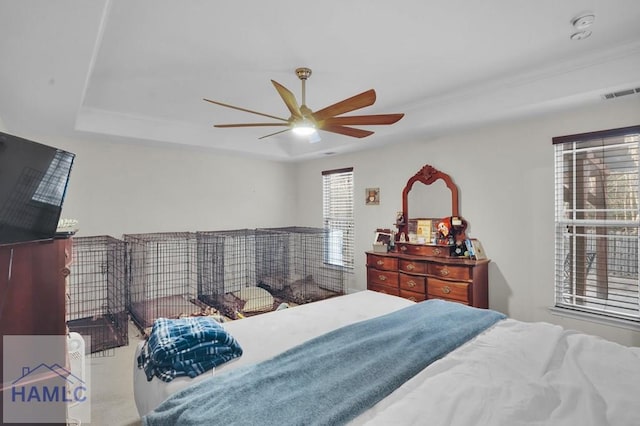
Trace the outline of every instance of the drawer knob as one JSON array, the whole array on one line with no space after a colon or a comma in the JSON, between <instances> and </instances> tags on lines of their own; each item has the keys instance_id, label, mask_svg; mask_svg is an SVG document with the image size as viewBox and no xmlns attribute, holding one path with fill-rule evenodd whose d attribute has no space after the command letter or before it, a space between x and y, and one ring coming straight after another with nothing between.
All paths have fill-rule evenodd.
<instances>
[{"instance_id":1,"label":"drawer knob","mask_svg":"<svg viewBox=\"0 0 640 426\"><path fill-rule=\"evenodd\" d=\"M407 247L405 246L401 246L400 249L402 251L406 251L407 249Z\"/></svg>"},{"instance_id":2,"label":"drawer knob","mask_svg":"<svg viewBox=\"0 0 640 426\"><path fill-rule=\"evenodd\" d=\"M440 274L443 276L447 276L449 274L449 270L445 267L444 267L440 270Z\"/></svg>"},{"instance_id":3,"label":"drawer knob","mask_svg":"<svg viewBox=\"0 0 640 426\"><path fill-rule=\"evenodd\" d=\"M415 267L413 264L407 264L406 267L406 269L410 271L416 268Z\"/></svg>"},{"instance_id":4,"label":"drawer knob","mask_svg":"<svg viewBox=\"0 0 640 426\"><path fill-rule=\"evenodd\" d=\"M435 248L433 251L434 254L437 255L441 254L441 250L439 248Z\"/></svg>"},{"instance_id":5,"label":"drawer knob","mask_svg":"<svg viewBox=\"0 0 640 426\"><path fill-rule=\"evenodd\" d=\"M375 263L380 266L384 264L384 261L383 260L379 260Z\"/></svg>"},{"instance_id":6,"label":"drawer knob","mask_svg":"<svg viewBox=\"0 0 640 426\"><path fill-rule=\"evenodd\" d=\"M378 278L380 281L384 281L388 278L387 277L383 275L379 275Z\"/></svg>"},{"instance_id":7,"label":"drawer knob","mask_svg":"<svg viewBox=\"0 0 640 426\"><path fill-rule=\"evenodd\" d=\"M442 292L445 294L449 294L451 291L450 287L449 286L445 286L442 288Z\"/></svg>"},{"instance_id":8,"label":"drawer knob","mask_svg":"<svg viewBox=\"0 0 640 426\"><path fill-rule=\"evenodd\" d=\"M412 280L409 280L411 281L407 281L409 282L407 283L409 287L414 288L412 287L416 287L416 282Z\"/></svg>"},{"instance_id":9,"label":"drawer knob","mask_svg":"<svg viewBox=\"0 0 640 426\"><path fill-rule=\"evenodd\" d=\"M417 302L417 301L416 297L412 296L408 297L408 300L415 302Z\"/></svg>"}]
</instances>

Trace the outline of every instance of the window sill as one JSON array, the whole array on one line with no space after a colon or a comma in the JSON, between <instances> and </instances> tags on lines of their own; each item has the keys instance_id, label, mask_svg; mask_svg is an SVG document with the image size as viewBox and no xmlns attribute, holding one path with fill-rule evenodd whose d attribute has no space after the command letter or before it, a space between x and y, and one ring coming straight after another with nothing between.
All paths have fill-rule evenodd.
<instances>
[{"instance_id":1,"label":"window sill","mask_svg":"<svg viewBox=\"0 0 640 426\"><path fill-rule=\"evenodd\" d=\"M549 312L553 315L574 319L588 321L609 326L612 326L636 331L640 331L640 323L636 321L595 314L572 309L554 306L548 308Z\"/></svg>"}]
</instances>

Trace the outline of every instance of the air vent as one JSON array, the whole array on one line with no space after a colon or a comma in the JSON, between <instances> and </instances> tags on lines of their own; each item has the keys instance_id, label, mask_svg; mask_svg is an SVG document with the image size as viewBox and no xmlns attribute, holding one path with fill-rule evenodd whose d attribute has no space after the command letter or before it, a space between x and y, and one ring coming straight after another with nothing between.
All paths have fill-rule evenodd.
<instances>
[{"instance_id":1,"label":"air vent","mask_svg":"<svg viewBox=\"0 0 640 426\"><path fill-rule=\"evenodd\" d=\"M635 94L640 94L640 88L636 88L634 89L629 89L610 93L608 93L601 96L605 99L612 99L624 96Z\"/></svg>"}]
</instances>

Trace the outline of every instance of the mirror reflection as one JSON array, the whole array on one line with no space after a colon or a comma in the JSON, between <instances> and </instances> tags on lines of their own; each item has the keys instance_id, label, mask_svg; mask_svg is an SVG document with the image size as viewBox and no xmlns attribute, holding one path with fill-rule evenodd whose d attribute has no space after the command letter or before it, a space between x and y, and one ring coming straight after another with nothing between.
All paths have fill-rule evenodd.
<instances>
[{"instance_id":1,"label":"mirror reflection","mask_svg":"<svg viewBox=\"0 0 640 426\"><path fill-rule=\"evenodd\" d=\"M409 215L409 219L422 218L443 218L452 215L452 197L451 192L443 180L439 179L430 185L426 185L421 182L415 182L408 194L407 200Z\"/></svg>"}]
</instances>

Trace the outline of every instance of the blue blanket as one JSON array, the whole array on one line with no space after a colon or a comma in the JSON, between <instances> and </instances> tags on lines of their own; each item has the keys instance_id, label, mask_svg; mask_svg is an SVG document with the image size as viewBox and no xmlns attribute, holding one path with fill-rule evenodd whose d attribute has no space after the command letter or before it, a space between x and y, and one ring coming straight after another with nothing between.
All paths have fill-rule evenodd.
<instances>
[{"instance_id":1,"label":"blue blanket","mask_svg":"<svg viewBox=\"0 0 640 426\"><path fill-rule=\"evenodd\" d=\"M382 316L343 327L308 341L268 360L214 376L176 393L143 419L144 425L343 425L374 405L427 366L506 316L495 311L478 309L434 299L419 303Z\"/></svg>"},{"instance_id":2,"label":"blue blanket","mask_svg":"<svg viewBox=\"0 0 640 426\"><path fill-rule=\"evenodd\" d=\"M143 347L137 361L138 367L144 369L149 382L154 376L167 382L178 376L188 376L192 378L234 358L241 356L242 350L237 342L220 324L210 317L187 317L189 318L173 319L160 318L155 320L149 338Z\"/></svg>"}]
</instances>

